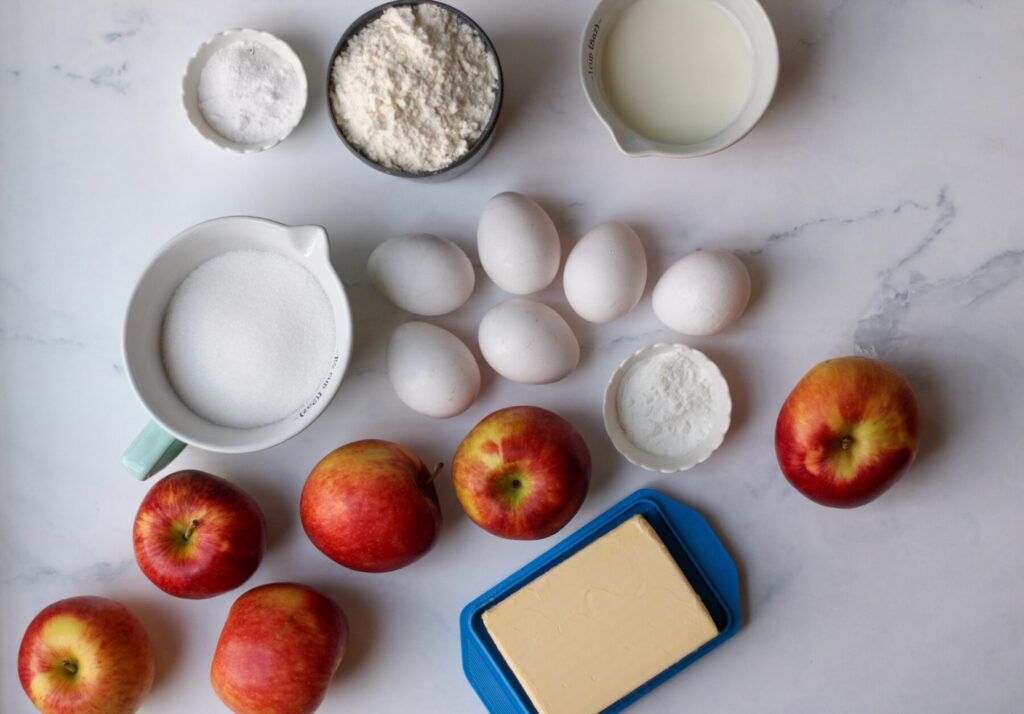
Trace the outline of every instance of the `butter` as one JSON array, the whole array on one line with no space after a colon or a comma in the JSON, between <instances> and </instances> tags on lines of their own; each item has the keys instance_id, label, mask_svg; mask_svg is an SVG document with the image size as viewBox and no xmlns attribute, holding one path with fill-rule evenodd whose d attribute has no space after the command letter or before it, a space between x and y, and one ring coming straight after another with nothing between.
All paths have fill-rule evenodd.
<instances>
[{"instance_id":1,"label":"butter","mask_svg":"<svg viewBox=\"0 0 1024 714\"><path fill-rule=\"evenodd\" d=\"M634 516L482 613L484 626L539 714L592 714L601 711L714 638L719 632L709 613L656 532L641 515Z\"/></svg>"}]
</instances>

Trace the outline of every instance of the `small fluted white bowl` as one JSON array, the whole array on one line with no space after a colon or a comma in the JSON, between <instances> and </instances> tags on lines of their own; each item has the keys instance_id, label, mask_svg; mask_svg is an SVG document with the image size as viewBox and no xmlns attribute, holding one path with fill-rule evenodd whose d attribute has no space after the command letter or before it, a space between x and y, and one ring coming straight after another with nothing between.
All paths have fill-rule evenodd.
<instances>
[{"instance_id":1,"label":"small fluted white bowl","mask_svg":"<svg viewBox=\"0 0 1024 714\"><path fill-rule=\"evenodd\" d=\"M308 96L308 81L300 60L288 44L268 32L243 28L219 32L201 45L189 60L182 80L182 99L189 121L205 139L224 149L243 154L260 152L275 146L289 136L300 122L305 110ZM247 144L235 142L217 132L207 121L200 108L198 90L201 73L207 62L217 51L238 41L249 41L261 44L279 56L294 68L299 83L301 101L293 116L293 121L289 122L279 135L263 142Z\"/></svg>"},{"instance_id":2,"label":"small fluted white bowl","mask_svg":"<svg viewBox=\"0 0 1024 714\"><path fill-rule=\"evenodd\" d=\"M609 381L604 396L603 415L606 430L615 448L630 462L648 470L664 473L671 473L689 469L703 462L720 446L729 427L731 419L732 403L728 385L718 366L703 353L680 343L657 343L636 351L620 364ZM622 381L631 368L658 355L673 351L685 354L699 369L704 382L709 388L711 399L711 423L707 435L684 455L668 456L647 451L631 441L622 425L619 414L619 394Z\"/></svg>"}]
</instances>

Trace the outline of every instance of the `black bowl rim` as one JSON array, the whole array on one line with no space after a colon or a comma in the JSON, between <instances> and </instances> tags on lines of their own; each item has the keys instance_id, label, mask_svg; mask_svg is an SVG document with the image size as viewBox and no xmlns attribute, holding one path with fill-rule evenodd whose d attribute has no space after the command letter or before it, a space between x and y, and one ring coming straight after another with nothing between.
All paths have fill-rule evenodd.
<instances>
[{"instance_id":1,"label":"black bowl rim","mask_svg":"<svg viewBox=\"0 0 1024 714\"><path fill-rule=\"evenodd\" d=\"M327 95L327 108L332 124L343 143L362 162L383 173L404 178L428 178L441 175L459 167L468 162L486 146L495 129L502 104L504 84L501 66L497 51L490 39L478 24L463 12L447 4L433 0L391 0L368 10L348 26L333 50L328 64L326 81ZM333 67L336 59L346 46L351 38L393 6L435 5L451 13L459 20L471 28L482 41L489 54L494 58L496 70L495 99L491 114L481 133L464 154L455 161L440 168L421 172L411 172L387 167L376 163L351 144L334 113L332 101L333 83Z\"/></svg>"}]
</instances>

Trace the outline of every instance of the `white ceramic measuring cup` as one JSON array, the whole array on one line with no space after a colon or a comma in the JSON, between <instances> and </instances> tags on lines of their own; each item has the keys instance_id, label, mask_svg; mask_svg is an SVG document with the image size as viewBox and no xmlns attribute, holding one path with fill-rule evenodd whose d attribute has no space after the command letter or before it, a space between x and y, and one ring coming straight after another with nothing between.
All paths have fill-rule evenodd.
<instances>
[{"instance_id":1,"label":"white ceramic measuring cup","mask_svg":"<svg viewBox=\"0 0 1024 714\"><path fill-rule=\"evenodd\" d=\"M736 118L716 134L698 142L687 144L672 144L652 140L638 133L619 116L608 99L602 83L603 54L608 36L622 10L638 0L599 0L582 33L579 69L585 95L593 110L609 130L618 148L627 156L698 157L719 151L738 141L753 129L767 108L774 93L779 69L779 56L776 38L769 18L757 0L714 0L736 17L748 40L753 57L754 76L752 90L744 106Z\"/></svg>"},{"instance_id":2,"label":"white ceramic measuring cup","mask_svg":"<svg viewBox=\"0 0 1024 714\"><path fill-rule=\"evenodd\" d=\"M188 228L164 245L141 274L129 301L123 328L123 354L129 382L152 418L122 457L122 465L139 479L145 479L162 469L188 444L223 453L240 453L260 450L280 443L299 433L317 418L335 395L349 361L352 339L351 311L342 283L330 263L327 231L319 226L288 226L261 218L238 216L214 219ZM177 286L198 266L217 255L234 250L269 250L299 262L315 277L330 303L335 326L335 344L332 357L323 365L321 376L302 405L287 417L275 423L248 429L232 428L207 421L190 410L175 393L165 373L161 353L162 324L166 308Z\"/></svg>"}]
</instances>

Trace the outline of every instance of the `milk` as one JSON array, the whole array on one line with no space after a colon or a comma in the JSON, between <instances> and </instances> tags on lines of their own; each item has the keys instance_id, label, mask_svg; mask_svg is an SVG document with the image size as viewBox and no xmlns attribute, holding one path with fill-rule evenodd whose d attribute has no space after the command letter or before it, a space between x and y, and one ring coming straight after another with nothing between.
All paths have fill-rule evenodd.
<instances>
[{"instance_id":1,"label":"milk","mask_svg":"<svg viewBox=\"0 0 1024 714\"><path fill-rule=\"evenodd\" d=\"M749 39L735 15L712 0L638 0L622 10L610 30L603 49L601 73L604 90L613 109L628 126L650 140L678 145L698 143L715 135L736 119L750 97L754 76L753 54Z\"/></svg>"}]
</instances>

